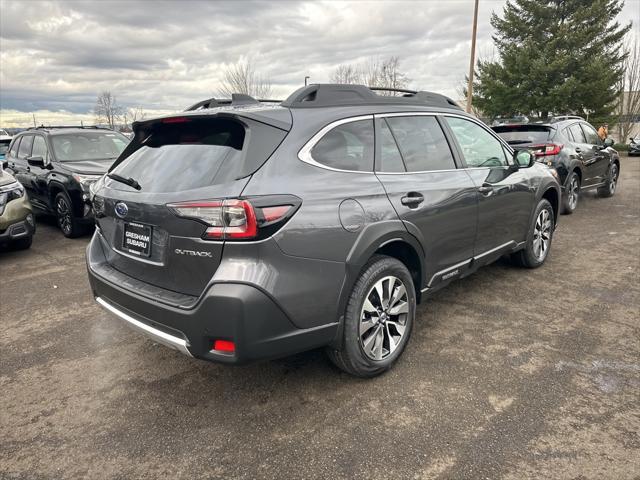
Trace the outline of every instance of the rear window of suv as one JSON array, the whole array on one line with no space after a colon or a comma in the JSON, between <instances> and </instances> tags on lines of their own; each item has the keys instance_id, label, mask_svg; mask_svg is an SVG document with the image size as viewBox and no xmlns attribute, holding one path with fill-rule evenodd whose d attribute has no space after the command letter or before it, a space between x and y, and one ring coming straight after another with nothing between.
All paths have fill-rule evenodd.
<instances>
[{"instance_id":1,"label":"rear window of suv","mask_svg":"<svg viewBox=\"0 0 640 480\"><path fill-rule=\"evenodd\" d=\"M134 179L140 184L142 191L160 193L190 190L237 180L253 173L267 160L286 135L285 131L247 119L238 120L229 118L178 118L160 120L145 126L136 134L135 151L114 165L112 173ZM112 188L130 190L125 184L113 182Z\"/></svg>"},{"instance_id":2,"label":"rear window of suv","mask_svg":"<svg viewBox=\"0 0 640 480\"><path fill-rule=\"evenodd\" d=\"M511 145L543 143L549 140L551 132L551 128L547 126L537 125L510 125L508 126L496 126L492 128L497 134Z\"/></svg>"}]
</instances>

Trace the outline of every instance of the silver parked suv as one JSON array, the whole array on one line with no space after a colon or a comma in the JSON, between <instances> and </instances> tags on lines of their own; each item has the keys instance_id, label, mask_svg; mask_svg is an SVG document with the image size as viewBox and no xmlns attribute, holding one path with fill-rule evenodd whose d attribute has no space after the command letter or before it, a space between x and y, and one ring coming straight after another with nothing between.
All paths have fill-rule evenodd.
<instances>
[{"instance_id":1,"label":"silver parked suv","mask_svg":"<svg viewBox=\"0 0 640 480\"><path fill-rule=\"evenodd\" d=\"M368 87L349 85L313 85L299 89L283 102L270 106L239 94L221 105L212 99L195 105L189 112L135 123L133 139L105 176L91 187L97 227L86 254L90 281L97 302L123 320L158 341L191 356L230 364L282 356L325 345L335 365L354 375L370 377L389 369L402 353L412 332L417 302L442 287L509 253L521 266L537 267L547 259L558 214L560 187L548 167L535 163L529 151L515 151L477 119L462 112L450 99L431 92L402 91L402 96L381 96Z\"/></svg>"}]
</instances>

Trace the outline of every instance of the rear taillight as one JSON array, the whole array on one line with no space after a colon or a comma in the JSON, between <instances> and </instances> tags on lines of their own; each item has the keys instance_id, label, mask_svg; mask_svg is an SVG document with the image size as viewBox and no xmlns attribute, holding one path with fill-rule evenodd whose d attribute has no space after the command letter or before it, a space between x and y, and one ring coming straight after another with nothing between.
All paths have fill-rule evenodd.
<instances>
[{"instance_id":1,"label":"rear taillight","mask_svg":"<svg viewBox=\"0 0 640 480\"><path fill-rule=\"evenodd\" d=\"M207 225L203 238L213 240L245 240L259 237L260 229L274 226L287 218L292 211L294 205L259 206L255 207L249 200L239 199L228 199L224 200L216 200L174 203L166 205L179 216L197 220Z\"/></svg>"},{"instance_id":2,"label":"rear taillight","mask_svg":"<svg viewBox=\"0 0 640 480\"><path fill-rule=\"evenodd\" d=\"M549 143L551 144L546 144L532 145L529 147L533 152L535 156L544 156L557 155L562 150L563 146L562 144L557 144Z\"/></svg>"}]
</instances>

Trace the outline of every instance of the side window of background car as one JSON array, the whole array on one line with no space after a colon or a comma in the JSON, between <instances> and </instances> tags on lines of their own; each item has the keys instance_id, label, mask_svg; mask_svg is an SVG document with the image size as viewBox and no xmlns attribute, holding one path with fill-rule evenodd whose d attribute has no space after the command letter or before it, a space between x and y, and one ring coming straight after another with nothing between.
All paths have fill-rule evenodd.
<instances>
[{"instance_id":1,"label":"side window of background car","mask_svg":"<svg viewBox=\"0 0 640 480\"><path fill-rule=\"evenodd\" d=\"M563 130L563 133L566 138L567 137L570 141L575 142L575 140L573 134L572 134L570 129L568 127Z\"/></svg>"},{"instance_id":2,"label":"side window of background car","mask_svg":"<svg viewBox=\"0 0 640 480\"><path fill-rule=\"evenodd\" d=\"M395 139L387 123L386 119L382 118L379 124L381 127L379 132L380 142L379 163L376 167L376 170L382 172L405 172L406 170L399 150Z\"/></svg>"},{"instance_id":3,"label":"side window of background car","mask_svg":"<svg viewBox=\"0 0 640 480\"><path fill-rule=\"evenodd\" d=\"M42 157L46 164L48 158L47 155L48 153L46 143L44 137L38 135L34 137L32 151L31 156L36 157Z\"/></svg>"},{"instance_id":4,"label":"side window of background car","mask_svg":"<svg viewBox=\"0 0 640 480\"><path fill-rule=\"evenodd\" d=\"M501 142L476 123L462 118L452 117L445 117L458 142L462 150L468 167L480 167L507 166L508 164Z\"/></svg>"},{"instance_id":5,"label":"side window of background car","mask_svg":"<svg viewBox=\"0 0 640 480\"><path fill-rule=\"evenodd\" d=\"M456 169L451 151L445 136L435 116L400 116L386 118L388 124L400 150L401 155L408 172L414 172Z\"/></svg>"},{"instance_id":6,"label":"side window of background car","mask_svg":"<svg viewBox=\"0 0 640 480\"><path fill-rule=\"evenodd\" d=\"M31 151L33 140L33 135L23 135L19 148L18 153L18 158L22 159L26 159L27 157L31 155Z\"/></svg>"},{"instance_id":7,"label":"side window of background car","mask_svg":"<svg viewBox=\"0 0 640 480\"><path fill-rule=\"evenodd\" d=\"M14 140L9 152L9 155L14 158L17 158L18 147L22 137L19 137Z\"/></svg>"},{"instance_id":8,"label":"side window of background car","mask_svg":"<svg viewBox=\"0 0 640 480\"><path fill-rule=\"evenodd\" d=\"M584 135L580 126L577 122L576 124L571 125L567 128L571 134L573 138L573 141L577 143L586 143L586 141Z\"/></svg>"},{"instance_id":9,"label":"side window of background car","mask_svg":"<svg viewBox=\"0 0 640 480\"><path fill-rule=\"evenodd\" d=\"M343 124L335 127L322 137L311 150L311 157L318 163L336 169L358 171L372 171L374 158L374 137L373 120L361 120Z\"/></svg>"},{"instance_id":10,"label":"side window of background car","mask_svg":"<svg viewBox=\"0 0 640 480\"><path fill-rule=\"evenodd\" d=\"M581 126L585 136L587 144L596 145L600 143L599 137L595 129L588 124L583 123L579 125Z\"/></svg>"}]
</instances>

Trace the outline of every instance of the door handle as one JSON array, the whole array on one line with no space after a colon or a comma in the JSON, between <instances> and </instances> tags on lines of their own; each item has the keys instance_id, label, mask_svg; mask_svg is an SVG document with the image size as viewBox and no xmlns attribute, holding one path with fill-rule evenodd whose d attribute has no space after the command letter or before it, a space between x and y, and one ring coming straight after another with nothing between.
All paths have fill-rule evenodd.
<instances>
[{"instance_id":1,"label":"door handle","mask_svg":"<svg viewBox=\"0 0 640 480\"><path fill-rule=\"evenodd\" d=\"M478 192L484 195L486 195L491 194L494 190L494 188L492 186L484 185L478 188Z\"/></svg>"},{"instance_id":2,"label":"door handle","mask_svg":"<svg viewBox=\"0 0 640 480\"><path fill-rule=\"evenodd\" d=\"M402 197L401 202L402 204L411 208L414 208L424 201L424 197L420 193L414 192L409 192L407 195Z\"/></svg>"}]
</instances>

